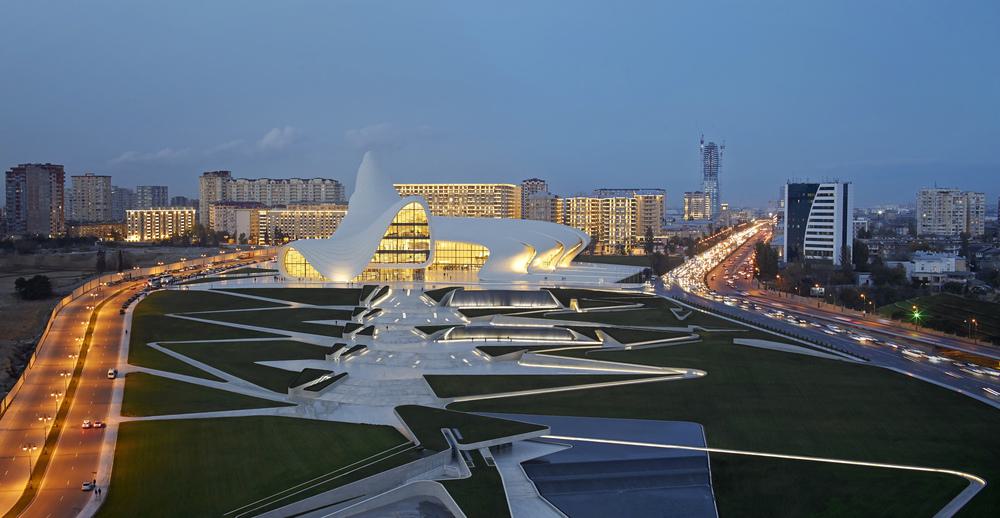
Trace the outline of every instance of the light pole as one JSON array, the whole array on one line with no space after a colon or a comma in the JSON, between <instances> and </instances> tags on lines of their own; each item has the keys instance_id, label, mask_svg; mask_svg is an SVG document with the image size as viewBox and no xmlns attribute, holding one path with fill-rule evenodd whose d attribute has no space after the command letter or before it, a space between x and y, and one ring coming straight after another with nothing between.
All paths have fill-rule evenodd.
<instances>
[{"instance_id":1,"label":"light pole","mask_svg":"<svg viewBox=\"0 0 1000 518\"><path fill-rule=\"evenodd\" d=\"M66 370L59 372L59 376L63 378L65 382L66 388L68 391L68 387L72 374L70 371L64 371Z\"/></svg>"},{"instance_id":2,"label":"light pole","mask_svg":"<svg viewBox=\"0 0 1000 518\"><path fill-rule=\"evenodd\" d=\"M37 450L37 446L33 444L27 444L23 445L21 450L25 452L28 462L29 466L28 477L28 487L31 488L31 476L33 469L33 465L31 456L33 451Z\"/></svg>"}]
</instances>

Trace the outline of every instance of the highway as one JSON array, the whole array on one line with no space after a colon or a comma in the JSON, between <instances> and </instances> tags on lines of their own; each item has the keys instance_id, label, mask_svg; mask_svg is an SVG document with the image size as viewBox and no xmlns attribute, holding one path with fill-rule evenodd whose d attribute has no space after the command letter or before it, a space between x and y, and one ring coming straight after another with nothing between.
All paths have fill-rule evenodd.
<instances>
[{"instance_id":1,"label":"highway","mask_svg":"<svg viewBox=\"0 0 1000 518\"><path fill-rule=\"evenodd\" d=\"M829 344L869 359L872 364L897 370L954 389L1000 408L1000 378L989 375L982 369L969 366L940 354L926 343L938 337L924 334L917 341L908 336L910 331L879 322L879 327L856 323L858 319L801 304L790 304L784 299L776 300L758 295L748 287L749 280L745 279L731 287L727 285L726 276L733 276L739 271L749 271L745 265L751 258L755 241L766 238L768 227L762 227L742 245L704 259L715 267L690 268L690 275L703 274L708 284L700 288L701 278L679 282L668 278L665 285L658 284L656 289L659 294L705 306L723 315L731 315L755 323ZM856 340L852 335L875 338L873 340ZM833 324L839 331L831 330L828 324ZM796 323L790 322L789 316L795 317Z\"/></svg>"},{"instance_id":2,"label":"highway","mask_svg":"<svg viewBox=\"0 0 1000 518\"><path fill-rule=\"evenodd\" d=\"M34 465L42 451L48 427L56 415L58 407L67 388L69 375L74 369L93 307L105 300L121 287L100 289L78 298L64 307L52 323L48 333L42 340L36 361L18 394L0 422L0 509L5 512L11 508L20 496L27 483L29 470L29 452L31 456L30 466ZM76 490L80 493L79 484L82 478L77 483Z\"/></svg>"},{"instance_id":3,"label":"highway","mask_svg":"<svg viewBox=\"0 0 1000 518\"><path fill-rule=\"evenodd\" d=\"M81 491L82 482L95 479L105 428L81 429L84 419L107 421L114 383L124 383L124 379L107 379L108 370L116 367L124 318L119 313L119 306L140 286L137 282L130 286L113 297L99 311L87 358L67 418L67 424L62 432L37 496L21 517L75 517L90 498L98 498L93 491Z\"/></svg>"},{"instance_id":4,"label":"highway","mask_svg":"<svg viewBox=\"0 0 1000 518\"><path fill-rule=\"evenodd\" d=\"M94 491L82 491L82 483L95 480L105 428L82 429L83 420L107 422L114 384L124 384L123 378L107 379L108 370L117 366L124 319L119 310L125 301L144 287L144 279L96 289L68 303L51 322L49 331L38 344L36 361L17 395L0 420L0 513L7 514L26 490L30 468L34 467L42 451L48 429L58 411L83 346L86 330L95 309L99 309L89 348L73 399L36 496L20 516L48 518L75 517L89 500L97 497ZM211 272L223 265L228 268L246 265L247 261L234 260L189 270L186 275Z\"/></svg>"}]
</instances>

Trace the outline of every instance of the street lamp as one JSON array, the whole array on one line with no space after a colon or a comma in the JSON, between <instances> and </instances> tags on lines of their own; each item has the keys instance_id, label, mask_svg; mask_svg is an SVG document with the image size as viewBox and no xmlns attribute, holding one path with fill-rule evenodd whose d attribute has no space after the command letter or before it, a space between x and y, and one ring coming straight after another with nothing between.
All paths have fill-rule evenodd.
<instances>
[{"instance_id":1,"label":"street lamp","mask_svg":"<svg viewBox=\"0 0 1000 518\"><path fill-rule=\"evenodd\" d=\"M66 386L66 387L68 391L68 387L71 377L72 377L72 373L64 370L59 373L60 377L64 379Z\"/></svg>"},{"instance_id":2,"label":"street lamp","mask_svg":"<svg viewBox=\"0 0 1000 518\"><path fill-rule=\"evenodd\" d=\"M31 488L31 474L33 470L32 458L31 457L33 451L37 450L37 446L33 444L26 444L22 446L22 451L24 451L28 460L29 467L28 476L28 487Z\"/></svg>"}]
</instances>

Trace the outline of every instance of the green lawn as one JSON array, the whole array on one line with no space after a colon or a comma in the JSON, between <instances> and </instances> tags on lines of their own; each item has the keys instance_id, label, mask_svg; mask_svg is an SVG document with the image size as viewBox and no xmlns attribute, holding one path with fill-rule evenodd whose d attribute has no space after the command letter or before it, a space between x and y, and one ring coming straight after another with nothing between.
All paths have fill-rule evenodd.
<instances>
[{"instance_id":1,"label":"green lawn","mask_svg":"<svg viewBox=\"0 0 1000 518\"><path fill-rule=\"evenodd\" d=\"M471 469L472 474L469 478L457 480L446 480L441 482L468 518L495 518L509 517L510 513L502 481L496 468L487 465L483 456L476 450L471 452L475 467Z\"/></svg>"},{"instance_id":2,"label":"green lawn","mask_svg":"<svg viewBox=\"0 0 1000 518\"><path fill-rule=\"evenodd\" d=\"M437 396L442 398L473 395L491 394L496 393L598 383L654 377L656 375L571 374L565 375L423 375Z\"/></svg>"},{"instance_id":3,"label":"green lawn","mask_svg":"<svg viewBox=\"0 0 1000 518\"><path fill-rule=\"evenodd\" d=\"M552 293L560 303L567 307L569 306L571 299L606 300L610 302L620 301L635 302L641 302L649 300L657 297L639 292L631 291L602 290L571 288L546 288L546 290Z\"/></svg>"},{"instance_id":4,"label":"green lawn","mask_svg":"<svg viewBox=\"0 0 1000 518\"><path fill-rule=\"evenodd\" d=\"M973 330L980 339L991 340L995 343L1000 343L1000 304L973 300L949 293L943 293L901 301L894 304L880 307L878 312L887 317L894 318L912 323L912 307L916 304L921 314L920 325L943 331L968 336L970 329L968 320L975 319L977 323Z\"/></svg>"},{"instance_id":5,"label":"green lawn","mask_svg":"<svg viewBox=\"0 0 1000 518\"><path fill-rule=\"evenodd\" d=\"M592 353L587 357L663 366L695 368L709 372L704 378L677 382L634 385L602 389L600 397L584 391L461 403L449 407L456 410L695 421L705 425L709 445L716 447L951 468L981 475L991 483L970 505L969 515L988 516L1000 507L1000 450L995 447L996 430L1000 430L1000 412L968 397L895 373L874 367L781 352L731 345L732 334L708 335L703 342L635 351ZM900 514L915 515L925 499L941 503L954 496L953 485L922 486L918 492L899 482L899 473L886 471L873 474L867 481L886 496L875 502L854 502L853 515L882 515L884 501L904 507L911 501L913 511ZM784 495L788 505L820 510L832 505L823 481L798 475L799 490ZM753 506L753 498L726 503Z\"/></svg>"},{"instance_id":6,"label":"green lawn","mask_svg":"<svg viewBox=\"0 0 1000 518\"><path fill-rule=\"evenodd\" d=\"M734 516L768 518L778 516L807 516L830 517L855 516L933 516L954 496L966 487L966 480L948 475L801 461L712 453L710 457L713 487L720 516ZM814 498L788 497L800 494L804 489L817 492ZM882 492L888 484L900 486L896 494L887 495Z\"/></svg>"},{"instance_id":7,"label":"green lawn","mask_svg":"<svg viewBox=\"0 0 1000 518\"><path fill-rule=\"evenodd\" d=\"M290 308L288 309L269 309L258 311L242 311L193 314L188 316L211 320L276 329L336 337L341 337L343 332L343 326L311 323L306 321L323 320L349 320L353 314L351 310L312 308Z\"/></svg>"},{"instance_id":8,"label":"green lawn","mask_svg":"<svg viewBox=\"0 0 1000 518\"><path fill-rule=\"evenodd\" d=\"M127 422L122 424L118 436L111 487L98 514L107 517L130 516L156 517L187 516L217 516L405 442L404 438L391 427L341 423L277 417L235 417L231 418Z\"/></svg>"},{"instance_id":9,"label":"green lawn","mask_svg":"<svg viewBox=\"0 0 1000 518\"><path fill-rule=\"evenodd\" d=\"M396 412L419 440L422 447L435 451L447 450L449 446L441 430L443 428L457 428L462 436L460 443L467 444L526 433L545 428L534 424L476 415L416 405L402 405L395 408Z\"/></svg>"},{"instance_id":10,"label":"green lawn","mask_svg":"<svg viewBox=\"0 0 1000 518\"><path fill-rule=\"evenodd\" d=\"M147 346L147 342L177 340L206 340L238 338L278 337L279 336L218 325L207 324L164 315L186 311L201 311L281 306L272 303L202 291L157 291L142 300L133 313L128 360L130 364L214 380L215 377L185 363Z\"/></svg>"},{"instance_id":11,"label":"green lawn","mask_svg":"<svg viewBox=\"0 0 1000 518\"><path fill-rule=\"evenodd\" d=\"M610 328L606 327L600 329L616 340L624 344L636 343L673 338L685 335L683 333L664 331L638 329L618 328Z\"/></svg>"},{"instance_id":12,"label":"green lawn","mask_svg":"<svg viewBox=\"0 0 1000 518\"><path fill-rule=\"evenodd\" d=\"M292 405L243 395L139 372L127 374L121 413L125 416L133 417L233 410L287 406Z\"/></svg>"},{"instance_id":13,"label":"green lawn","mask_svg":"<svg viewBox=\"0 0 1000 518\"><path fill-rule=\"evenodd\" d=\"M219 290L299 303L315 305L346 305L355 306L359 304L362 288L232 288Z\"/></svg>"},{"instance_id":14,"label":"green lawn","mask_svg":"<svg viewBox=\"0 0 1000 518\"><path fill-rule=\"evenodd\" d=\"M299 375L298 371L291 371L255 364L259 361L269 361L311 359L324 359L327 348L291 340L278 340L274 341L263 341L167 344L165 347L196 360L202 362L257 385L279 393L287 393L289 383Z\"/></svg>"}]
</instances>

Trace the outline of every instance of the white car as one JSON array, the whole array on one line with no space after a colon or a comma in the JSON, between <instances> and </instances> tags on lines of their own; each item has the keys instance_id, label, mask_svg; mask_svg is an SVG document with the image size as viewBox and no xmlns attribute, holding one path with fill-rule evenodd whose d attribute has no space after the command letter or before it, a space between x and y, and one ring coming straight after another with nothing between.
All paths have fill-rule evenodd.
<instances>
[{"instance_id":1,"label":"white car","mask_svg":"<svg viewBox=\"0 0 1000 518\"><path fill-rule=\"evenodd\" d=\"M108 370L107 374L107 378L110 379L115 379L117 376L117 369L112 368Z\"/></svg>"},{"instance_id":2,"label":"white car","mask_svg":"<svg viewBox=\"0 0 1000 518\"><path fill-rule=\"evenodd\" d=\"M84 420L81 427L84 429L89 429L93 427L93 425L91 421L89 420Z\"/></svg>"},{"instance_id":3,"label":"white car","mask_svg":"<svg viewBox=\"0 0 1000 518\"><path fill-rule=\"evenodd\" d=\"M82 483L81 490L86 492L87 491L91 491L95 489L95 485L92 481L87 481Z\"/></svg>"}]
</instances>

